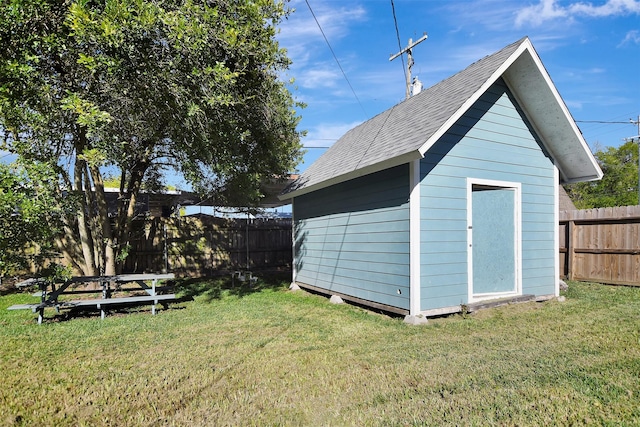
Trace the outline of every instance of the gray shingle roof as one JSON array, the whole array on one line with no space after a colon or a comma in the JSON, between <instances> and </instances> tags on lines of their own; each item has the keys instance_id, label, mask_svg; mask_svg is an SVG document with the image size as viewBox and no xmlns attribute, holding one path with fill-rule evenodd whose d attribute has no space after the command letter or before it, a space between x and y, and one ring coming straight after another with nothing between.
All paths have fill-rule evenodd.
<instances>
[{"instance_id":1,"label":"gray shingle roof","mask_svg":"<svg viewBox=\"0 0 640 427\"><path fill-rule=\"evenodd\" d=\"M420 150L431 138L451 125L451 119L460 114L465 103L476 99L481 88L488 83L493 83L498 76L506 70L505 66L513 63L512 55L520 50L523 44L530 46L529 38L525 37L493 54L486 56L465 69L383 112L349 131L343 136L304 172L285 192L283 199L310 191L317 187L321 187L420 158Z\"/></svg>"}]
</instances>

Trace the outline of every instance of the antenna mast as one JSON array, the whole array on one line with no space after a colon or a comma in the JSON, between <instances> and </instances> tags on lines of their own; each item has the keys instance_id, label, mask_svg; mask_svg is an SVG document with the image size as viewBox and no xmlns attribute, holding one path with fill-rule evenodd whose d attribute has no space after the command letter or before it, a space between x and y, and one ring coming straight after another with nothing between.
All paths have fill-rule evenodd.
<instances>
[{"instance_id":1,"label":"antenna mast","mask_svg":"<svg viewBox=\"0 0 640 427\"><path fill-rule=\"evenodd\" d=\"M406 86L406 99L410 98L411 74L411 70L414 63L412 53L412 49L417 45L428 38L426 31L421 38L414 42L413 42L411 38L409 39L407 47L406 47L399 52L390 56L389 61L391 61L396 58L405 53L407 53L407 63Z\"/></svg>"}]
</instances>

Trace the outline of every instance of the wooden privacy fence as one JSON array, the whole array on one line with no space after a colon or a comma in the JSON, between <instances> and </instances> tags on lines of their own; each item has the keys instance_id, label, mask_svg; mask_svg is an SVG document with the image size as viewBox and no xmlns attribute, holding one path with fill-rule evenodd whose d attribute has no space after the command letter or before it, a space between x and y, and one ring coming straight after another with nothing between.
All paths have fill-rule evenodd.
<instances>
[{"instance_id":1,"label":"wooden privacy fence","mask_svg":"<svg viewBox=\"0 0 640 427\"><path fill-rule=\"evenodd\" d=\"M229 219L204 216L196 217L156 218L134 222L130 249L124 265L124 272L131 273L168 271L180 276L209 276L237 270L271 270L291 268L292 256L291 219Z\"/></svg>"},{"instance_id":2,"label":"wooden privacy fence","mask_svg":"<svg viewBox=\"0 0 640 427\"><path fill-rule=\"evenodd\" d=\"M619 284L640 286L640 205L623 207L568 211L561 211L559 224L560 238L559 250L561 275L571 280L590 281L612 284Z\"/></svg>"}]
</instances>

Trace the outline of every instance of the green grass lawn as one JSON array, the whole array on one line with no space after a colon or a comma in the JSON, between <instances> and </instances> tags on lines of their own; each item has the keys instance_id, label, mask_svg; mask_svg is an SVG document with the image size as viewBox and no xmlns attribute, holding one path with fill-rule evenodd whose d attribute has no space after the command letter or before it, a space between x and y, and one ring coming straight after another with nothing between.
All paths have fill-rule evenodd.
<instances>
[{"instance_id":1,"label":"green grass lawn","mask_svg":"<svg viewBox=\"0 0 640 427\"><path fill-rule=\"evenodd\" d=\"M284 280L259 283L254 289L234 289L219 281L183 283L181 292L194 297L193 301L175 304L151 317L148 306L129 314L113 314L100 321L99 314L65 319L47 311L47 323L38 326L31 311L6 311L9 305L34 301L28 293L0 296L0 425L68 426L229 425L357 425L361 426L452 425L640 425L640 288L571 283L566 302L524 303L486 310L472 315L433 319L427 326L407 326L399 319L376 314L351 305L331 305L326 298L304 292L288 292Z\"/></svg>"}]
</instances>

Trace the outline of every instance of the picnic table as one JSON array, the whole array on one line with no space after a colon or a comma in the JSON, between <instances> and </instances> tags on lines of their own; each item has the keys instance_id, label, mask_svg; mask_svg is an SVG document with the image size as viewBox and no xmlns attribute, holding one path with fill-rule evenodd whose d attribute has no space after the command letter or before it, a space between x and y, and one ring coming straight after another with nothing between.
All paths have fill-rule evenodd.
<instances>
[{"instance_id":1,"label":"picnic table","mask_svg":"<svg viewBox=\"0 0 640 427\"><path fill-rule=\"evenodd\" d=\"M30 279L17 286L37 285L40 290L41 302L36 304L21 304L10 306L8 310L29 309L38 314L38 325L43 321L45 308L55 308L57 312L61 309L70 309L78 307L95 307L100 310L102 320L106 315L106 309L113 306L152 304L152 315L156 314L156 304L160 303L164 305L168 302L176 299L176 294L159 294L157 284L159 280L175 279L173 272L166 274L127 274L107 276L85 276L75 277L62 282L53 282L43 279ZM100 293L102 298L91 298L74 300L58 299L62 296L78 294L90 294L93 293ZM99 283L101 288L80 290L68 289L74 285L80 285L90 283ZM143 291L143 295L111 297L115 291L120 292ZM122 284L136 284L135 288L123 288ZM151 287L146 283L151 281Z\"/></svg>"}]
</instances>

